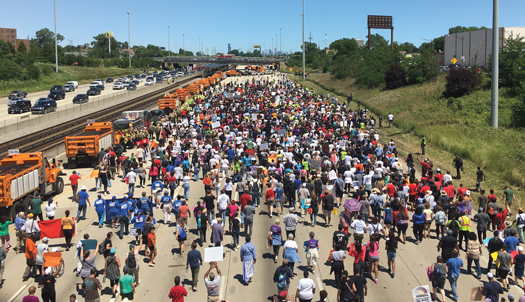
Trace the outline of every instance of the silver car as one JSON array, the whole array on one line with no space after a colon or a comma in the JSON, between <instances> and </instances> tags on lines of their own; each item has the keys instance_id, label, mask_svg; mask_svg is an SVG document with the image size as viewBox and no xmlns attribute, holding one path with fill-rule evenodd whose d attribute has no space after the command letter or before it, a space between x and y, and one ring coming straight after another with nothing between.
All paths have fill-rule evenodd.
<instances>
[{"instance_id":1,"label":"silver car","mask_svg":"<svg viewBox=\"0 0 525 302\"><path fill-rule=\"evenodd\" d=\"M65 85L63 89L64 91L65 92L70 92L75 91L75 87L72 85L66 85L66 87Z\"/></svg>"}]
</instances>

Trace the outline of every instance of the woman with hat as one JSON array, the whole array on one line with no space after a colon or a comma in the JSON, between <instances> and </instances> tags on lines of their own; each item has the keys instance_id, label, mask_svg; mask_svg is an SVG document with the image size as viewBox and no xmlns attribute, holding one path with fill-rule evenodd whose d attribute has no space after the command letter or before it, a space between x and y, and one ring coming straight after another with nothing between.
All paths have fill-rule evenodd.
<instances>
[{"instance_id":1,"label":"woman with hat","mask_svg":"<svg viewBox=\"0 0 525 302\"><path fill-rule=\"evenodd\" d=\"M115 298L118 292L117 288L118 284L118 281L120 277L120 271L119 269L121 265L120 260L115 254L117 249L113 247L110 251L110 255L106 258L104 272L104 277L107 277L110 281L110 287L112 291L113 298Z\"/></svg>"}]
</instances>

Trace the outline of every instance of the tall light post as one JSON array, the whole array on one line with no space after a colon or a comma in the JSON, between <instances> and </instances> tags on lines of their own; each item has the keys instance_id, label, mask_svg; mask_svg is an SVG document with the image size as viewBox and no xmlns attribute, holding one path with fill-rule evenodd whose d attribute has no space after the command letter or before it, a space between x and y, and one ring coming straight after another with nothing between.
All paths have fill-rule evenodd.
<instances>
[{"instance_id":1,"label":"tall light post","mask_svg":"<svg viewBox=\"0 0 525 302\"><path fill-rule=\"evenodd\" d=\"M492 54L492 61L491 94L491 113L490 126L494 128L498 128L498 97L499 89L498 85L499 79L499 0L493 0L493 23Z\"/></svg>"},{"instance_id":2,"label":"tall light post","mask_svg":"<svg viewBox=\"0 0 525 302\"><path fill-rule=\"evenodd\" d=\"M170 45L170 25L168 25L168 46L169 56L171 56Z\"/></svg>"},{"instance_id":3,"label":"tall light post","mask_svg":"<svg viewBox=\"0 0 525 302\"><path fill-rule=\"evenodd\" d=\"M305 79L305 44L304 31L305 13L305 1L303 0L303 5L302 24L302 61L303 73L302 77L304 81Z\"/></svg>"},{"instance_id":4,"label":"tall light post","mask_svg":"<svg viewBox=\"0 0 525 302\"><path fill-rule=\"evenodd\" d=\"M130 34L130 18L131 12L127 12L128 16L128 50L129 64L130 69L131 67L131 51Z\"/></svg>"},{"instance_id":5,"label":"tall light post","mask_svg":"<svg viewBox=\"0 0 525 302\"><path fill-rule=\"evenodd\" d=\"M278 28L280 29L280 44L279 42L280 46L280 53L282 56L282 28Z\"/></svg>"},{"instance_id":6,"label":"tall light post","mask_svg":"<svg viewBox=\"0 0 525 302\"><path fill-rule=\"evenodd\" d=\"M200 52L201 45L200 41L200 37L199 39L198 50L199 48L198 53L201 53ZM200 54L197 55L199 56Z\"/></svg>"},{"instance_id":7,"label":"tall light post","mask_svg":"<svg viewBox=\"0 0 525 302\"><path fill-rule=\"evenodd\" d=\"M183 57L185 54L185 34L183 34Z\"/></svg>"},{"instance_id":8,"label":"tall light post","mask_svg":"<svg viewBox=\"0 0 525 302\"><path fill-rule=\"evenodd\" d=\"M277 32L276 35L276 43L275 52L277 56L277 52L278 46L277 45L278 41L277 36Z\"/></svg>"},{"instance_id":9,"label":"tall light post","mask_svg":"<svg viewBox=\"0 0 525 302\"><path fill-rule=\"evenodd\" d=\"M57 44L57 37L56 20L56 0L54 0L54 21L55 39L55 69L58 74L58 61Z\"/></svg>"}]
</instances>

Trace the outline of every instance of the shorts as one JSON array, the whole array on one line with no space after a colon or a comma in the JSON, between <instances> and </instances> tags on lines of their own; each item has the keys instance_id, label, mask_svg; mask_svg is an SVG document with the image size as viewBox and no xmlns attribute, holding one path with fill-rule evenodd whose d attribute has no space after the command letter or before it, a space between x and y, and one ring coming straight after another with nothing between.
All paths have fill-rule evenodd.
<instances>
[{"instance_id":1,"label":"shorts","mask_svg":"<svg viewBox=\"0 0 525 302\"><path fill-rule=\"evenodd\" d=\"M155 249L155 246L148 246L149 249L152 253Z\"/></svg>"},{"instance_id":2,"label":"shorts","mask_svg":"<svg viewBox=\"0 0 525 302\"><path fill-rule=\"evenodd\" d=\"M270 206L274 206L275 202L274 200L266 200L265 203L265 205Z\"/></svg>"},{"instance_id":3,"label":"shorts","mask_svg":"<svg viewBox=\"0 0 525 302\"><path fill-rule=\"evenodd\" d=\"M396 256L396 253L395 252L391 252L387 251L387 258L390 260L395 260Z\"/></svg>"},{"instance_id":4,"label":"shorts","mask_svg":"<svg viewBox=\"0 0 525 302\"><path fill-rule=\"evenodd\" d=\"M306 252L307 263L312 263L310 264L316 265L316 259L319 258L319 257L317 249L311 249Z\"/></svg>"},{"instance_id":5,"label":"shorts","mask_svg":"<svg viewBox=\"0 0 525 302\"><path fill-rule=\"evenodd\" d=\"M415 196L417 195L409 195L409 202L411 202L412 203L416 201L416 200Z\"/></svg>"},{"instance_id":6,"label":"shorts","mask_svg":"<svg viewBox=\"0 0 525 302\"><path fill-rule=\"evenodd\" d=\"M521 278L524 277L524 269L515 269L515 275L517 278Z\"/></svg>"},{"instance_id":7,"label":"shorts","mask_svg":"<svg viewBox=\"0 0 525 302\"><path fill-rule=\"evenodd\" d=\"M121 295L121 300L125 300L123 299L126 298L130 301L134 300L134 295L133 290L132 292L124 294L123 292Z\"/></svg>"},{"instance_id":8,"label":"shorts","mask_svg":"<svg viewBox=\"0 0 525 302\"><path fill-rule=\"evenodd\" d=\"M323 210L323 214L326 218L331 217L332 211L328 210Z\"/></svg>"},{"instance_id":9,"label":"shorts","mask_svg":"<svg viewBox=\"0 0 525 302\"><path fill-rule=\"evenodd\" d=\"M376 262L377 260L377 263L380 259L379 255L377 256L370 256L370 254L368 258L369 262Z\"/></svg>"},{"instance_id":10,"label":"shorts","mask_svg":"<svg viewBox=\"0 0 525 302\"><path fill-rule=\"evenodd\" d=\"M147 234L145 237L143 234L142 239L142 244L147 245L148 245L148 241Z\"/></svg>"},{"instance_id":11,"label":"shorts","mask_svg":"<svg viewBox=\"0 0 525 302\"><path fill-rule=\"evenodd\" d=\"M508 270L498 269L497 270L497 274L499 278L505 279L509 273L509 271Z\"/></svg>"},{"instance_id":12,"label":"shorts","mask_svg":"<svg viewBox=\"0 0 525 302\"><path fill-rule=\"evenodd\" d=\"M217 302L219 301L219 297L217 296L208 296L207 298L207 302Z\"/></svg>"},{"instance_id":13,"label":"shorts","mask_svg":"<svg viewBox=\"0 0 525 302\"><path fill-rule=\"evenodd\" d=\"M110 287L113 287L118 284L118 279L116 280L111 280L110 278Z\"/></svg>"},{"instance_id":14,"label":"shorts","mask_svg":"<svg viewBox=\"0 0 525 302\"><path fill-rule=\"evenodd\" d=\"M335 193L336 197L337 198L342 198L344 193L342 191L336 190L336 195Z\"/></svg>"},{"instance_id":15,"label":"shorts","mask_svg":"<svg viewBox=\"0 0 525 302\"><path fill-rule=\"evenodd\" d=\"M436 279L438 278L434 278L432 281L432 287L437 289L444 290L445 282L446 284L446 279L442 281L438 280Z\"/></svg>"},{"instance_id":16,"label":"shorts","mask_svg":"<svg viewBox=\"0 0 525 302\"><path fill-rule=\"evenodd\" d=\"M282 204L283 200L281 199L276 199L274 205L276 207L280 207Z\"/></svg>"},{"instance_id":17,"label":"shorts","mask_svg":"<svg viewBox=\"0 0 525 302\"><path fill-rule=\"evenodd\" d=\"M354 233L354 239L358 241L362 242L364 237L364 234L360 234Z\"/></svg>"}]
</instances>

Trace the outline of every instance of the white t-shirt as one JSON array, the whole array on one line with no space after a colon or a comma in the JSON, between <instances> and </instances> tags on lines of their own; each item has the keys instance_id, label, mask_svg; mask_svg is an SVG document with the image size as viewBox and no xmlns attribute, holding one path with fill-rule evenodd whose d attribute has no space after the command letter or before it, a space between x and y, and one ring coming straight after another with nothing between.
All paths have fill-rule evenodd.
<instances>
[{"instance_id":1,"label":"white t-shirt","mask_svg":"<svg viewBox=\"0 0 525 302\"><path fill-rule=\"evenodd\" d=\"M383 228L381 224L379 223L375 225L374 226L371 222L366 228L366 229L369 234L374 234L376 231L380 233Z\"/></svg>"},{"instance_id":2,"label":"white t-shirt","mask_svg":"<svg viewBox=\"0 0 525 302\"><path fill-rule=\"evenodd\" d=\"M394 118L395 117L391 114L389 114L388 117L389 120L393 120Z\"/></svg>"},{"instance_id":3,"label":"white t-shirt","mask_svg":"<svg viewBox=\"0 0 525 302\"><path fill-rule=\"evenodd\" d=\"M228 195L224 194L220 194L218 198L218 208L221 210L225 210L227 207L229 200L229 199Z\"/></svg>"},{"instance_id":4,"label":"white t-shirt","mask_svg":"<svg viewBox=\"0 0 525 302\"><path fill-rule=\"evenodd\" d=\"M54 217L55 215L55 211L57 208L58 207L54 204L46 205L44 209L45 209L46 213L46 217Z\"/></svg>"},{"instance_id":5,"label":"white t-shirt","mask_svg":"<svg viewBox=\"0 0 525 302\"><path fill-rule=\"evenodd\" d=\"M351 226L354 230L355 233L360 234L364 234L364 230L366 226L365 222L361 220L354 220L351 225Z\"/></svg>"},{"instance_id":6,"label":"white t-shirt","mask_svg":"<svg viewBox=\"0 0 525 302\"><path fill-rule=\"evenodd\" d=\"M315 284L313 280L309 278L304 278L300 280L297 287L300 291L298 295L299 298L303 300L309 300L313 299L314 294L313 293L313 289L315 289Z\"/></svg>"},{"instance_id":7,"label":"white t-shirt","mask_svg":"<svg viewBox=\"0 0 525 302\"><path fill-rule=\"evenodd\" d=\"M296 242L292 240L286 240L283 246L285 248L289 248L298 249L298 246Z\"/></svg>"}]
</instances>

